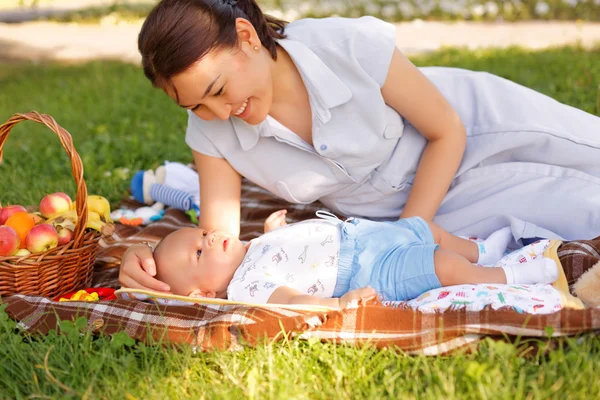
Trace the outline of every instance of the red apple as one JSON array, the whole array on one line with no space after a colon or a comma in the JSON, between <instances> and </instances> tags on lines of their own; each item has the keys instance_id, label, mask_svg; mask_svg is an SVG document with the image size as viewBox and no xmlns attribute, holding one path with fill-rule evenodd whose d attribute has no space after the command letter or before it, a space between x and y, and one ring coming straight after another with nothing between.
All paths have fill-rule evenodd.
<instances>
[{"instance_id":1,"label":"red apple","mask_svg":"<svg viewBox=\"0 0 600 400\"><path fill-rule=\"evenodd\" d=\"M0 209L0 225L3 225L10 216L17 212L27 212L27 211L24 206L18 205L10 205Z\"/></svg>"},{"instance_id":2,"label":"red apple","mask_svg":"<svg viewBox=\"0 0 600 400\"><path fill-rule=\"evenodd\" d=\"M58 235L58 245L60 246L65 244L72 240L74 232L70 229L59 225L55 227Z\"/></svg>"},{"instance_id":3,"label":"red apple","mask_svg":"<svg viewBox=\"0 0 600 400\"><path fill-rule=\"evenodd\" d=\"M17 233L12 227L6 226L0 226L0 256L11 256L15 254L19 249L20 244L20 240Z\"/></svg>"},{"instance_id":4,"label":"red apple","mask_svg":"<svg viewBox=\"0 0 600 400\"><path fill-rule=\"evenodd\" d=\"M45 218L50 218L58 214L69 210L72 202L70 198L67 194L60 192L55 193L51 194L45 196L40 203L40 207L39 207L41 215Z\"/></svg>"},{"instance_id":5,"label":"red apple","mask_svg":"<svg viewBox=\"0 0 600 400\"><path fill-rule=\"evenodd\" d=\"M53 194L61 197L68 201L69 205L71 205L72 201L70 197L66 193L62 192L57 192Z\"/></svg>"},{"instance_id":6,"label":"red apple","mask_svg":"<svg viewBox=\"0 0 600 400\"><path fill-rule=\"evenodd\" d=\"M32 253L37 253L44 252L55 247L57 247L59 238L56 230L51 224L40 224L33 227L27 234L25 241L27 249Z\"/></svg>"}]
</instances>

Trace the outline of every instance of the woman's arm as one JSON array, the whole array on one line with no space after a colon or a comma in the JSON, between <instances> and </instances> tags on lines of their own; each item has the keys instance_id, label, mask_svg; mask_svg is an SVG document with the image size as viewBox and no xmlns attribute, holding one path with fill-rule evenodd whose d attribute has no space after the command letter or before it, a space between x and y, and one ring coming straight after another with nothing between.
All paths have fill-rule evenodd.
<instances>
[{"instance_id":1,"label":"woman's arm","mask_svg":"<svg viewBox=\"0 0 600 400\"><path fill-rule=\"evenodd\" d=\"M193 151L195 163L198 170L200 185L200 217L199 226L207 230L219 229L229 232L237 237L240 232L240 208L241 186L241 175L224 159L209 156Z\"/></svg>"},{"instance_id":2,"label":"woman's arm","mask_svg":"<svg viewBox=\"0 0 600 400\"><path fill-rule=\"evenodd\" d=\"M412 124L428 141L419 163L411 192L400 217L404 218L416 215L431 221L435 215L461 162L466 144L466 131L457 113L437 89L397 48L394 52L388 74L382 92L385 101Z\"/></svg>"},{"instance_id":3,"label":"woman's arm","mask_svg":"<svg viewBox=\"0 0 600 400\"><path fill-rule=\"evenodd\" d=\"M240 225L240 211L241 177L231 166L227 161L193 152L200 180L201 204L200 226L209 230L218 229L227 231L239 237ZM120 268L119 279L122 286L131 288L164 291L170 291L169 285L154 278L156 274L156 267L152 252L146 245L133 245L124 254Z\"/></svg>"}]
</instances>

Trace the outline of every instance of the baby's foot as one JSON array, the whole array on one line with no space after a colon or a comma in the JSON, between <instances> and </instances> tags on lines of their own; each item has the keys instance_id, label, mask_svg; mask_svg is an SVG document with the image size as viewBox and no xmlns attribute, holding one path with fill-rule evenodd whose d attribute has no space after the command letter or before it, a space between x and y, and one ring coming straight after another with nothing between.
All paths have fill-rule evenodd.
<instances>
[{"instance_id":1,"label":"baby's foot","mask_svg":"<svg viewBox=\"0 0 600 400\"><path fill-rule=\"evenodd\" d=\"M483 265L493 265L501 259L506 251L508 245L513 238L511 228L512 227L508 226L492 233L484 242L478 243L479 257L477 263Z\"/></svg>"},{"instance_id":2,"label":"baby's foot","mask_svg":"<svg viewBox=\"0 0 600 400\"><path fill-rule=\"evenodd\" d=\"M542 257L525 263L509 265L502 267L505 273L507 280L507 284L525 284L554 283L558 278L559 274L556 262L553 259Z\"/></svg>"},{"instance_id":3,"label":"baby's foot","mask_svg":"<svg viewBox=\"0 0 600 400\"><path fill-rule=\"evenodd\" d=\"M552 258L541 257L544 262L544 266L542 267L544 276L544 280L539 283L553 283L557 280L559 276L558 265Z\"/></svg>"}]
</instances>

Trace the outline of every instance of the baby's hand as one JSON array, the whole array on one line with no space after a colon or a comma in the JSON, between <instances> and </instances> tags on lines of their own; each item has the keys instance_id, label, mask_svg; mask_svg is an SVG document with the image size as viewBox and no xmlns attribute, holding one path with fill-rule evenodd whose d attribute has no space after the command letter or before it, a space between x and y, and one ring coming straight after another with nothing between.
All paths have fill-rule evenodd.
<instances>
[{"instance_id":1,"label":"baby's hand","mask_svg":"<svg viewBox=\"0 0 600 400\"><path fill-rule=\"evenodd\" d=\"M345 294L341 297L339 301L341 309L347 308L352 301L357 300L357 304L363 304L377 297L377 294L374 288L369 287L365 287L350 291Z\"/></svg>"},{"instance_id":2,"label":"baby's hand","mask_svg":"<svg viewBox=\"0 0 600 400\"><path fill-rule=\"evenodd\" d=\"M288 225L285 219L286 213L287 215L287 210L283 209L275 212L270 215L266 220L264 224L264 233L266 233L273 230Z\"/></svg>"}]
</instances>

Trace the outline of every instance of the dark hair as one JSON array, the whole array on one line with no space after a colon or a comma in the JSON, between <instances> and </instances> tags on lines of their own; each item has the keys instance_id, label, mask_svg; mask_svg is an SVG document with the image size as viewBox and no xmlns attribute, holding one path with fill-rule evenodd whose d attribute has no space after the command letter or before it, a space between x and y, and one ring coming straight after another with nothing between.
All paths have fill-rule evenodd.
<instances>
[{"instance_id":1,"label":"dark hair","mask_svg":"<svg viewBox=\"0 0 600 400\"><path fill-rule=\"evenodd\" d=\"M173 76L183 72L211 50L233 48L238 43L235 23L237 18L243 18L252 23L263 46L269 51L272 58L277 59L276 40L286 38L284 33L286 22L264 14L254 0L162 0L152 10L145 21L138 37L138 48L141 54L144 73L155 87L165 88Z\"/></svg>"}]
</instances>

